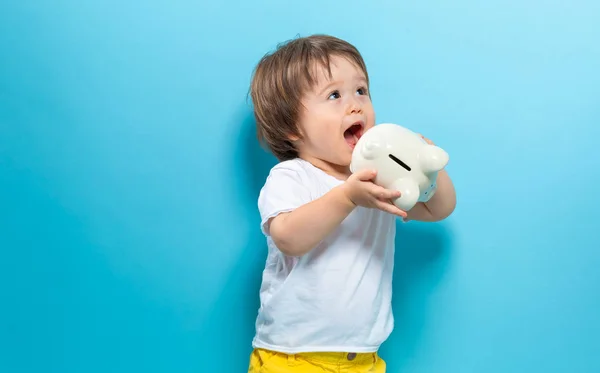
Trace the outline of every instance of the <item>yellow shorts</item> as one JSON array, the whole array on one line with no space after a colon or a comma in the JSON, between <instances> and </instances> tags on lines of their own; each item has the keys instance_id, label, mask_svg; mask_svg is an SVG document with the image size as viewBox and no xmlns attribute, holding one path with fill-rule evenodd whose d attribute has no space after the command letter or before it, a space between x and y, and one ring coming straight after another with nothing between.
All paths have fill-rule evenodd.
<instances>
[{"instance_id":1,"label":"yellow shorts","mask_svg":"<svg viewBox=\"0 0 600 373\"><path fill-rule=\"evenodd\" d=\"M345 353L341 352L311 353L302 353L290 355L261 349L254 349L250 358L249 373L386 373L386 363L379 357L377 353Z\"/></svg>"}]
</instances>

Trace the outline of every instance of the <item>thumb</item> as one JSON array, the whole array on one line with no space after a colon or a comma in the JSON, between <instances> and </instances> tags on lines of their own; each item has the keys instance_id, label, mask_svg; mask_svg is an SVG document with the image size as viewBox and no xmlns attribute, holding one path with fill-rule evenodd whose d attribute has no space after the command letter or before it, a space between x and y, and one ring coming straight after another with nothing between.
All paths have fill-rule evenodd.
<instances>
[{"instance_id":1,"label":"thumb","mask_svg":"<svg viewBox=\"0 0 600 373\"><path fill-rule=\"evenodd\" d=\"M371 169L365 169L360 171L359 171L354 174L356 178L362 181L365 181L373 179L376 175L377 174L377 170Z\"/></svg>"}]
</instances>

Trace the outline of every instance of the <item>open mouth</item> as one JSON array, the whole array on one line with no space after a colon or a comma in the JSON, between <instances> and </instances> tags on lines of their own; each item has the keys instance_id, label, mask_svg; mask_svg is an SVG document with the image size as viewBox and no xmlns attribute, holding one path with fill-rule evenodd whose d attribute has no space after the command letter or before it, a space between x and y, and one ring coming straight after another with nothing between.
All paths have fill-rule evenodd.
<instances>
[{"instance_id":1,"label":"open mouth","mask_svg":"<svg viewBox=\"0 0 600 373\"><path fill-rule=\"evenodd\" d=\"M344 138L350 147L353 149L356 145L358 141L361 137L363 133L363 123L361 122L356 122L347 129L344 133Z\"/></svg>"}]
</instances>

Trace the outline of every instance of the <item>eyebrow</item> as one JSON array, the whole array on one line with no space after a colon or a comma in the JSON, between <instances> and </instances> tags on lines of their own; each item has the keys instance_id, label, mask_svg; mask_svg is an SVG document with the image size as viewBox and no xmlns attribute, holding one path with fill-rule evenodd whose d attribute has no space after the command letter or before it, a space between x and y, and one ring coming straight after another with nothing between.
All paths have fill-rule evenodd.
<instances>
[{"instance_id":1,"label":"eyebrow","mask_svg":"<svg viewBox=\"0 0 600 373\"><path fill-rule=\"evenodd\" d=\"M366 77L362 76L358 76L354 79L358 79L356 80L363 82L365 84L367 84L367 80Z\"/></svg>"},{"instance_id":2,"label":"eyebrow","mask_svg":"<svg viewBox=\"0 0 600 373\"><path fill-rule=\"evenodd\" d=\"M330 83L326 85L323 89L319 91L318 95L320 96L324 94L327 91L331 89L331 87L336 85L340 83L339 81L331 81Z\"/></svg>"},{"instance_id":3,"label":"eyebrow","mask_svg":"<svg viewBox=\"0 0 600 373\"><path fill-rule=\"evenodd\" d=\"M342 82L340 81L332 81L324 87L318 94L319 96L324 94L327 91L333 86L338 84ZM365 83L363 84L367 84L367 80L364 76L358 75L354 77L354 81L355 80Z\"/></svg>"}]
</instances>

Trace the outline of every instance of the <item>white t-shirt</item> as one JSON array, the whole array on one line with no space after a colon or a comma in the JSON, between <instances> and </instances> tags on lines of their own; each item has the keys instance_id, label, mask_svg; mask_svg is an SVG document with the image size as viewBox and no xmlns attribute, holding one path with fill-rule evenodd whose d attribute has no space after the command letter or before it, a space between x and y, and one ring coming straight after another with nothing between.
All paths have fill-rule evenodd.
<instances>
[{"instance_id":1,"label":"white t-shirt","mask_svg":"<svg viewBox=\"0 0 600 373\"><path fill-rule=\"evenodd\" d=\"M315 248L301 257L290 257L281 253L270 238L267 223L269 219L283 212L289 212L302 205L317 199L342 182L301 159L282 162L273 167L259 196L258 205L262 220L261 227L267 238L268 252L260 293L261 304L256 322L256 333L252 346L287 353L328 351L343 352L375 352L393 330L393 316L391 306L395 226L395 216L378 210L358 207L329 235Z\"/></svg>"}]
</instances>

